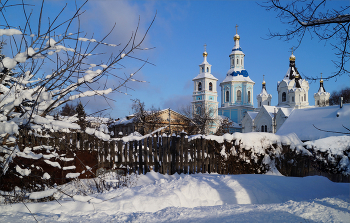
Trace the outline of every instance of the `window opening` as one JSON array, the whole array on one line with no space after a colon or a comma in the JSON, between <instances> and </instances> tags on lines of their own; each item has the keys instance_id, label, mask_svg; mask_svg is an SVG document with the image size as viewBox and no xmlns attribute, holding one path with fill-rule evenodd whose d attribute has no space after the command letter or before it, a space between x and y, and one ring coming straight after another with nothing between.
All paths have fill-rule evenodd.
<instances>
[{"instance_id":1,"label":"window opening","mask_svg":"<svg viewBox=\"0 0 350 223\"><path fill-rule=\"evenodd\" d=\"M225 99L227 99L224 101L229 102L229 91L226 91L226 95Z\"/></svg>"},{"instance_id":2,"label":"window opening","mask_svg":"<svg viewBox=\"0 0 350 223\"><path fill-rule=\"evenodd\" d=\"M200 81L198 84L198 91L201 91L202 89L202 85Z\"/></svg>"},{"instance_id":3,"label":"window opening","mask_svg":"<svg viewBox=\"0 0 350 223\"><path fill-rule=\"evenodd\" d=\"M285 102L286 100L286 93L284 91L282 94L282 102Z\"/></svg>"},{"instance_id":4,"label":"window opening","mask_svg":"<svg viewBox=\"0 0 350 223\"><path fill-rule=\"evenodd\" d=\"M241 101L241 91L239 90L237 90L237 101Z\"/></svg>"},{"instance_id":5,"label":"window opening","mask_svg":"<svg viewBox=\"0 0 350 223\"><path fill-rule=\"evenodd\" d=\"M248 92L248 103L252 102L251 101L251 94L249 90Z\"/></svg>"},{"instance_id":6,"label":"window opening","mask_svg":"<svg viewBox=\"0 0 350 223\"><path fill-rule=\"evenodd\" d=\"M212 83L210 81L209 86L209 91L212 91Z\"/></svg>"}]
</instances>

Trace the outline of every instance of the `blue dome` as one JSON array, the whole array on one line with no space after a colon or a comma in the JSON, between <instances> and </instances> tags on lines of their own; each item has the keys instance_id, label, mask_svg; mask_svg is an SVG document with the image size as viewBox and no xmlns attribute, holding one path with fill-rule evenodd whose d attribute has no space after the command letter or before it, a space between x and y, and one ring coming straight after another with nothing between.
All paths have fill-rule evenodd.
<instances>
[{"instance_id":1,"label":"blue dome","mask_svg":"<svg viewBox=\"0 0 350 223\"><path fill-rule=\"evenodd\" d=\"M246 70L243 70L239 71L233 71L233 72L228 74L228 75L235 76L241 75L245 77L248 77L249 76L247 71Z\"/></svg>"}]
</instances>

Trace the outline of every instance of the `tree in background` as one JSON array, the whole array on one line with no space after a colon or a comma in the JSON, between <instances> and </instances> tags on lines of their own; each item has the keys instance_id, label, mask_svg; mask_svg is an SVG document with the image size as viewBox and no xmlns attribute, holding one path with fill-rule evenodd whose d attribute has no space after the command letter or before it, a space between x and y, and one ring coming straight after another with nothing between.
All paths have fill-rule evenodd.
<instances>
[{"instance_id":1,"label":"tree in background","mask_svg":"<svg viewBox=\"0 0 350 223\"><path fill-rule=\"evenodd\" d=\"M84 107L80 101L76 107L76 108L75 112L76 110L78 120L77 123L80 127L82 131L86 131L85 130L87 126L86 115L84 108Z\"/></svg>"},{"instance_id":2,"label":"tree in background","mask_svg":"<svg viewBox=\"0 0 350 223\"><path fill-rule=\"evenodd\" d=\"M146 110L144 102L141 102L140 99L133 99L132 109L134 113L133 115L135 116L138 128L137 130L140 134L144 135L146 131L147 132L156 130L157 125L162 121L159 116L159 109L157 109L153 106L152 105L151 109Z\"/></svg>"},{"instance_id":3,"label":"tree in background","mask_svg":"<svg viewBox=\"0 0 350 223\"><path fill-rule=\"evenodd\" d=\"M215 134L216 135L221 136L227 133L230 133L230 127L232 127L234 123L233 121L226 117L222 117L224 118L221 118L219 127L218 128Z\"/></svg>"},{"instance_id":4,"label":"tree in background","mask_svg":"<svg viewBox=\"0 0 350 223\"><path fill-rule=\"evenodd\" d=\"M71 104L66 103L62 108L61 112L60 110L60 115L65 116L72 116L76 114L76 107L78 107Z\"/></svg>"},{"instance_id":5,"label":"tree in background","mask_svg":"<svg viewBox=\"0 0 350 223\"><path fill-rule=\"evenodd\" d=\"M334 8L327 8L327 4L331 1L324 0L320 1L305 1L301 0L287 1L272 0L267 2L263 5L268 11L272 10L278 13L277 16L281 21L283 23L289 25L285 32L270 32L270 37L272 38L276 37L283 40L288 41L295 38L300 42L296 48L298 48L302 41L306 33L314 34L318 37L320 41L327 41L335 39L338 44L330 44L334 47L335 53L339 60L333 62L337 70L334 74L327 77L323 77L323 79L328 79L345 74L349 74L349 63L348 65L350 54L349 48L350 40L350 17L349 12L350 6L346 3L344 7ZM317 77L308 77L309 80L317 80Z\"/></svg>"},{"instance_id":6,"label":"tree in background","mask_svg":"<svg viewBox=\"0 0 350 223\"><path fill-rule=\"evenodd\" d=\"M329 105L339 105L340 96L341 97L343 97L343 103L350 103L350 87L346 87L338 91L333 91L329 99Z\"/></svg>"}]
</instances>

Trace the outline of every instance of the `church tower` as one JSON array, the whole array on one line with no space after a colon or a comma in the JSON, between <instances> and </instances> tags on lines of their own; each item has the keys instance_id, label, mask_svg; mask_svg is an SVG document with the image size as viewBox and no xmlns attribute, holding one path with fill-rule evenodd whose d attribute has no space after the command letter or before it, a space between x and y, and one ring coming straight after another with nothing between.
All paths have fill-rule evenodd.
<instances>
[{"instance_id":1,"label":"church tower","mask_svg":"<svg viewBox=\"0 0 350 223\"><path fill-rule=\"evenodd\" d=\"M244 59L245 55L243 52L239 42L240 41L240 37L237 32L237 24L236 26L236 34L233 38L235 42L233 49L229 56L230 60L230 68L227 73L225 79L220 83L221 91L221 106L219 109L219 114L227 117L237 124L240 124L246 112L254 110L253 97L253 87L255 83L250 78L247 71L244 68ZM236 131L241 131L237 129Z\"/></svg>"},{"instance_id":2,"label":"church tower","mask_svg":"<svg viewBox=\"0 0 350 223\"><path fill-rule=\"evenodd\" d=\"M282 81L278 82L277 86L278 94L278 107L286 107L303 108L309 106L308 98L309 82L302 78L295 66L295 57L292 51L292 54L289 59L290 64L287 73Z\"/></svg>"},{"instance_id":3,"label":"church tower","mask_svg":"<svg viewBox=\"0 0 350 223\"><path fill-rule=\"evenodd\" d=\"M260 108L264 105L272 106L271 105L271 103L272 95L267 93L266 87L266 83L264 79L264 78L263 76L262 89L261 93L257 95L258 108Z\"/></svg>"},{"instance_id":4,"label":"church tower","mask_svg":"<svg viewBox=\"0 0 350 223\"><path fill-rule=\"evenodd\" d=\"M218 79L214 77L211 73L211 65L207 62L207 58L208 54L206 51L206 44L203 55L204 60L199 66L199 74L193 79L194 85L192 108L194 115L206 115L210 117L214 120L216 120L218 116L218 112L217 89L217 83ZM206 134L212 134L216 132L217 125L214 121L206 127Z\"/></svg>"},{"instance_id":5,"label":"church tower","mask_svg":"<svg viewBox=\"0 0 350 223\"><path fill-rule=\"evenodd\" d=\"M329 106L329 103L330 93L326 91L323 85L322 72L321 74L320 87L317 93L314 94L315 104L315 106L319 107L328 106Z\"/></svg>"}]
</instances>

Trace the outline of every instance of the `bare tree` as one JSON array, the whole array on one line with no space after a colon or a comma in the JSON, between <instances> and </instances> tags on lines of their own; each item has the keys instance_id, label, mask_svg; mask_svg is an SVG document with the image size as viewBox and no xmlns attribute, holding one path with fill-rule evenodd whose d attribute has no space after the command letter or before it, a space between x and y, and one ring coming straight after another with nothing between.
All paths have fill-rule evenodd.
<instances>
[{"instance_id":1,"label":"bare tree","mask_svg":"<svg viewBox=\"0 0 350 223\"><path fill-rule=\"evenodd\" d=\"M134 78L137 73L148 61L141 58L135 52L144 52L149 48L143 48L143 43L154 21L154 18L145 32L141 34L137 26L126 43L106 43L106 39L111 33L114 28L101 39L94 39L93 34L89 35L80 28L80 17L84 12L82 8L86 2L76 8L72 14L67 17L72 10L67 10L67 4L54 18L44 18L45 5L43 0L39 7L39 13L32 13L34 5L25 3L13 4L9 1L0 1L0 36L7 45L1 44L2 53L8 52L0 58L0 185L2 184L1 179L6 173L14 159L23 145L16 139L22 130L49 130L50 134L58 137L55 132L63 129L78 130L85 130L71 120L58 120L49 115L51 111L77 99L85 97L100 96L105 100L110 100L106 95L116 92L125 93L126 89L130 89L127 85L129 81L140 81ZM131 60L135 62L141 62L140 66L130 74L122 74L124 60ZM15 21L7 19L7 13L15 13L22 14L25 19L20 25L10 23ZM100 55L107 51L106 47L114 48L114 52L105 59ZM106 81L102 84L103 80L112 77L118 80L111 85ZM32 166L25 166L29 171ZM70 144L70 140L64 143ZM84 131L89 134L89 130Z\"/></svg>"},{"instance_id":2,"label":"bare tree","mask_svg":"<svg viewBox=\"0 0 350 223\"><path fill-rule=\"evenodd\" d=\"M215 134L216 135L220 136L226 134L226 133L230 133L230 126L231 128L234 124L234 122L228 118L226 117L225 117L220 120L219 119L220 123L220 124Z\"/></svg>"},{"instance_id":3,"label":"bare tree","mask_svg":"<svg viewBox=\"0 0 350 223\"><path fill-rule=\"evenodd\" d=\"M333 62L337 70L334 74L327 77L323 77L323 79L328 79L345 74L349 74L349 67L348 63L350 54L349 49L350 33L349 35L350 25L350 16L348 13L350 7L349 4L343 4L346 6L341 6L338 8L327 8L327 3L330 2L326 0L318 1L308 1L300 0L286 1L272 0L267 2L263 5L268 11L272 10L278 12L277 16L281 21L283 23L289 26L285 32L270 32L270 37L272 38L276 37L287 41L296 38L298 41L297 49L302 41L306 33L314 34L318 37L320 41L329 41L334 39L338 44L331 44L335 50L335 54L338 58L338 60ZM317 80L317 77L306 77L310 80Z\"/></svg>"},{"instance_id":4,"label":"bare tree","mask_svg":"<svg viewBox=\"0 0 350 223\"><path fill-rule=\"evenodd\" d=\"M188 134L210 134L213 127L218 128L218 126L222 124L221 123L218 117L214 117L214 108L208 106L200 105L196 105L196 107L194 111L192 105L188 105L181 108L180 109L180 113L192 120L192 124L193 128L190 129L193 131Z\"/></svg>"},{"instance_id":5,"label":"bare tree","mask_svg":"<svg viewBox=\"0 0 350 223\"><path fill-rule=\"evenodd\" d=\"M136 119L135 120L137 127L137 131L139 131L139 133L143 135L147 132L151 132L155 130L157 126L161 123L162 120L159 116L159 109L156 109L153 105L150 110L149 108L148 111L145 107L145 104L138 99L131 100L133 101L132 108Z\"/></svg>"}]
</instances>

